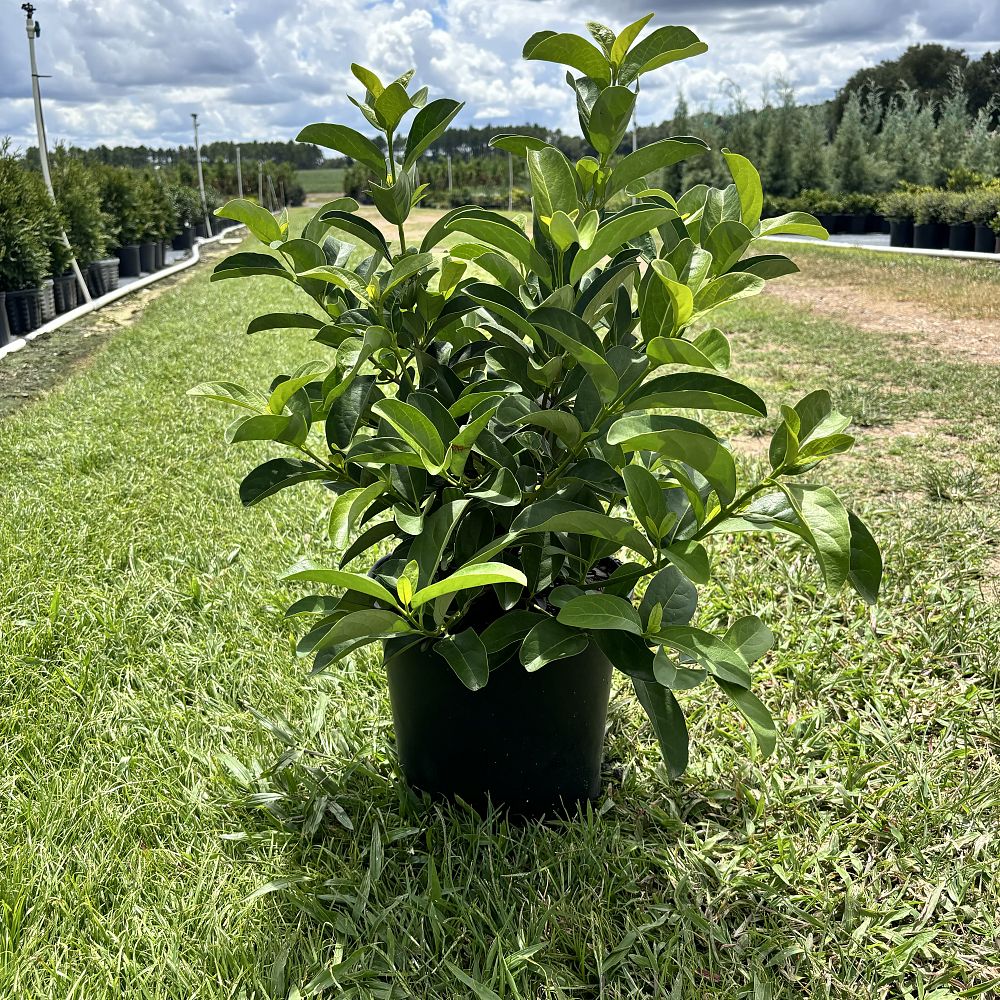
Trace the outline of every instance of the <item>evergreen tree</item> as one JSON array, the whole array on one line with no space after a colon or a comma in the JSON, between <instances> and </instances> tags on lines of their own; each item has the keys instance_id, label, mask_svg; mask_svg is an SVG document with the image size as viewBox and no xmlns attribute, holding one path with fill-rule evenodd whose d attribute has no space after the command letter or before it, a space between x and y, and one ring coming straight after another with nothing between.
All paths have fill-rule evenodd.
<instances>
[{"instance_id":1,"label":"evergreen tree","mask_svg":"<svg viewBox=\"0 0 1000 1000\"><path fill-rule=\"evenodd\" d=\"M817 107L805 107L798 109L794 152L792 164L795 192L808 189L826 189L830 182L828 163L828 135L822 108Z\"/></svg>"},{"instance_id":2,"label":"evergreen tree","mask_svg":"<svg viewBox=\"0 0 1000 1000\"><path fill-rule=\"evenodd\" d=\"M787 197L795 193L794 170L793 162L795 149L796 115L793 89L787 82L779 80L777 84L780 106L770 109L769 124L763 159L761 163L761 171L765 189L774 195Z\"/></svg>"},{"instance_id":3,"label":"evergreen tree","mask_svg":"<svg viewBox=\"0 0 1000 1000\"><path fill-rule=\"evenodd\" d=\"M691 127L688 106L683 91L679 91L674 114L669 124L669 135L689 135ZM665 168L662 172L661 187L672 194L678 195L689 186L685 183L684 170L684 162Z\"/></svg>"},{"instance_id":4,"label":"evergreen tree","mask_svg":"<svg viewBox=\"0 0 1000 1000\"><path fill-rule=\"evenodd\" d=\"M969 131L960 164L969 170L987 177L1000 174L1000 132L991 130L991 123L995 110L995 103L990 103L979 110Z\"/></svg>"},{"instance_id":5,"label":"evergreen tree","mask_svg":"<svg viewBox=\"0 0 1000 1000\"><path fill-rule=\"evenodd\" d=\"M934 165L932 183L942 185L946 182L949 172L964 161L965 150L971 125L967 110L967 97L964 84L964 77L960 69L955 68L951 75L951 89L941 104L934 137Z\"/></svg>"},{"instance_id":6,"label":"evergreen tree","mask_svg":"<svg viewBox=\"0 0 1000 1000\"><path fill-rule=\"evenodd\" d=\"M830 163L833 183L840 192L868 192L874 190L876 183L872 160L867 148L865 125L863 119L860 99L857 93L852 93L849 97L832 146Z\"/></svg>"}]
</instances>

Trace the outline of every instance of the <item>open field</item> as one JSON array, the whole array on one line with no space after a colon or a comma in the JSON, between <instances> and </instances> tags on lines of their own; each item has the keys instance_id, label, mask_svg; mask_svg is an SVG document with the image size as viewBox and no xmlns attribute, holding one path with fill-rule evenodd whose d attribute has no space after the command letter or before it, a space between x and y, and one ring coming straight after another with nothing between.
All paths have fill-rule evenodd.
<instances>
[{"instance_id":1,"label":"open field","mask_svg":"<svg viewBox=\"0 0 1000 1000\"><path fill-rule=\"evenodd\" d=\"M295 288L266 278L210 285L206 266L189 272L161 294L141 292L127 313L76 322L0 363L0 801L0 996L86 1000L206 1000L298 997L551 1000L827 998L943 1000L1000 994L997 861L1000 820L1000 515L995 501L1000 484L1000 354L989 347L1000 269L791 246L806 271L776 293L732 305L718 323L733 333L734 369L776 406L828 383L859 425L857 449L824 471L872 524L887 554L886 592L874 613L846 594L831 599L799 551L760 540L716 547L719 570L700 607L702 625L751 611L776 626L777 646L758 667L756 686L780 725L778 753L761 763L734 715L700 693L684 701L693 738L690 772L671 783L633 698L613 698L606 755L607 796L598 811L561 824L519 826L417 801L398 780L383 674L374 656L357 657L331 675L308 679L281 611L292 593L274 577L303 554L323 559L324 496L290 490L246 512L236 500L237 481L268 449L219 447L227 413L183 395L193 383L226 376L251 384L323 353L298 332L244 336L245 321L265 308L295 309ZM765 423L736 418L728 427L751 464L766 450ZM47 357L46 376L29 383L24 374Z\"/></svg>"},{"instance_id":2,"label":"open field","mask_svg":"<svg viewBox=\"0 0 1000 1000\"><path fill-rule=\"evenodd\" d=\"M297 176L307 195L319 193L340 193L343 189L343 182L344 168L319 168L308 170L297 170Z\"/></svg>"}]
</instances>

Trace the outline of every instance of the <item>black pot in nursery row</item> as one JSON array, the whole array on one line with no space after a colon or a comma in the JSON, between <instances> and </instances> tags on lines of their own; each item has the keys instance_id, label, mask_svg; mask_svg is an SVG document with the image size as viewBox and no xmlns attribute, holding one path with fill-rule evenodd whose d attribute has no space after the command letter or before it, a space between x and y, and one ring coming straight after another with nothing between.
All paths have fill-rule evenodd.
<instances>
[{"instance_id":1,"label":"black pot in nursery row","mask_svg":"<svg viewBox=\"0 0 1000 1000\"><path fill-rule=\"evenodd\" d=\"M141 265L140 248L139 244L127 244L116 249L116 253L119 263L119 277L139 277L142 270Z\"/></svg>"},{"instance_id":2,"label":"black pot in nursery row","mask_svg":"<svg viewBox=\"0 0 1000 1000\"><path fill-rule=\"evenodd\" d=\"M139 248L140 271L146 273L151 273L157 270L157 243L150 241L140 243Z\"/></svg>"},{"instance_id":3,"label":"black pot in nursery row","mask_svg":"<svg viewBox=\"0 0 1000 1000\"><path fill-rule=\"evenodd\" d=\"M7 291L5 305L11 336L21 336L37 329L43 324L42 299L42 292L40 288Z\"/></svg>"},{"instance_id":4,"label":"black pot in nursery row","mask_svg":"<svg viewBox=\"0 0 1000 1000\"><path fill-rule=\"evenodd\" d=\"M912 219L893 219L889 221L890 246L897 247L913 247L913 235L914 225Z\"/></svg>"},{"instance_id":5,"label":"black pot in nursery row","mask_svg":"<svg viewBox=\"0 0 1000 1000\"><path fill-rule=\"evenodd\" d=\"M56 313L62 314L76 308L79 303L79 291L74 271L71 270L53 279L53 287L55 299Z\"/></svg>"},{"instance_id":6,"label":"black pot in nursery row","mask_svg":"<svg viewBox=\"0 0 1000 1000\"><path fill-rule=\"evenodd\" d=\"M988 225L976 224L974 232L974 240L973 251L981 253L996 253L1000 239L995 231Z\"/></svg>"}]
</instances>

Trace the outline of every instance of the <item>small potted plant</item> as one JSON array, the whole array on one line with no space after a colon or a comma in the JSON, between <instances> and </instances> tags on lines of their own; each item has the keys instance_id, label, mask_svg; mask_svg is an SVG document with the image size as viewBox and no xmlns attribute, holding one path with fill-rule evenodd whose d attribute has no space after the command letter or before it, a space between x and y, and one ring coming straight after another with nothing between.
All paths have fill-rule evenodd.
<instances>
[{"instance_id":1,"label":"small potted plant","mask_svg":"<svg viewBox=\"0 0 1000 1000\"><path fill-rule=\"evenodd\" d=\"M899 189L884 195L878 203L878 210L880 214L890 221L890 245L896 247L912 247L913 240L914 192L906 189Z\"/></svg>"},{"instance_id":2,"label":"small potted plant","mask_svg":"<svg viewBox=\"0 0 1000 1000\"><path fill-rule=\"evenodd\" d=\"M945 200L942 214L944 223L948 226L948 235L947 248L953 251L970 252L975 248L975 223L969 218L975 189L965 191L953 191L945 192Z\"/></svg>"},{"instance_id":3,"label":"small potted plant","mask_svg":"<svg viewBox=\"0 0 1000 1000\"><path fill-rule=\"evenodd\" d=\"M399 238L392 246L349 197L324 205L298 235L255 204L233 201L219 213L244 222L266 249L233 254L215 267L213 281L267 275L301 290L304 308L257 316L248 333L288 328L311 331L324 356L274 378L265 391L220 381L190 390L236 408L227 441L270 440L287 452L249 471L239 489L249 506L301 483L331 495L330 544L320 562L294 566L285 580L323 588L291 605L289 616L313 619L298 646L324 672L366 645L383 648L401 772L417 789L534 815L597 797L611 672L624 674L649 718L671 773L683 772L689 757L683 701L710 682L743 718L765 755L775 746L776 725L752 689L751 667L771 646L772 634L756 616L741 616L715 632L695 623L699 587L711 578L715 538L748 532L782 533L813 551L832 591L848 583L867 601L875 600L882 572L878 547L862 521L812 475L820 462L851 447L848 423L822 389L781 410L765 470L742 482L729 442L696 415L764 417L764 400L730 376L730 341L711 321L720 305L760 293L766 282L797 270L785 256L757 250L756 239L771 234L827 235L813 217L795 212L762 222L763 193L758 173L746 158L723 150L733 181L722 188L696 187L678 197L649 183L663 168L706 151L703 141L685 136L662 139L621 158L614 155L629 128L640 76L707 48L688 28L664 27L640 37L650 14L617 34L591 24L593 40L543 30L527 40L524 57L566 64L590 153L573 165L558 149L531 135L496 136L492 146L526 159L532 187L532 222L469 206L445 213L416 243L407 237L407 218L423 194L417 171L421 155L443 133L462 105L409 89L412 72L387 83L360 65L352 67L365 92L357 102L389 152L343 124L311 124L297 137L362 162L372 171L371 200Z\"/></svg>"},{"instance_id":4,"label":"small potted plant","mask_svg":"<svg viewBox=\"0 0 1000 1000\"><path fill-rule=\"evenodd\" d=\"M990 224L1000 211L1000 185L993 187L975 188L966 193L964 204L965 216L973 227L974 235L972 249L979 253L994 253L996 246L996 234Z\"/></svg>"},{"instance_id":5,"label":"small potted plant","mask_svg":"<svg viewBox=\"0 0 1000 1000\"><path fill-rule=\"evenodd\" d=\"M916 192L913 199L914 209L913 247L923 249L943 249L947 247L948 239L948 226L945 219L949 207L950 193L942 190L930 188Z\"/></svg>"},{"instance_id":6,"label":"small potted plant","mask_svg":"<svg viewBox=\"0 0 1000 1000\"><path fill-rule=\"evenodd\" d=\"M138 181L134 171L105 165L100 172L102 208L109 220L110 241L119 262L118 275L122 277L137 277L142 273L138 240L144 228L143 209Z\"/></svg>"}]
</instances>

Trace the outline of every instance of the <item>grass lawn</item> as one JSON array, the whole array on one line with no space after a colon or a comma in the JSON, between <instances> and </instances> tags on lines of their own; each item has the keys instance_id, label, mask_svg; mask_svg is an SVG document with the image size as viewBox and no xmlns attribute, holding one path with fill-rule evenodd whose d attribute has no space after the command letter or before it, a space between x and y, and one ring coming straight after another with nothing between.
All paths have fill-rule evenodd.
<instances>
[{"instance_id":1,"label":"grass lawn","mask_svg":"<svg viewBox=\"0 0 1000 1000\"><path fill-rule=\"evenodd\" d=\"M318 193L340 193L343 188L343 182L344 168L316 168L318 169L297 170L297 178L302 185L307 195Z\"/></svg>"},{"instance_id":2,"label":"grass lawn","mask_svg":"<svg viewBox=\"0 0 1000 1000\"><path fill-rule=\"evenodd\" d=\"M787 544L720 542L716 582L702 600L699 625L753 611L776 631L776 647L757 668L756 688L780 723L777 755L762 763L735 715L700 689L687 698L693 763L683 780L669 781L637 705L621 686L611 701L603 804L570 822L522 826L416 800L396 771L386 689L376 656L357 656L328 676L308 679L281 611L293 594L274 577L302 555L325 558L323 491L290 490L246 512L236 500L238 478L270 450L220 444L227 412L183 395L193 383L228 376L251 385L323 353L297 332L244 336L245 322L259 311L295 309L297 289L266 278L210 285L204 266L147 304L110 336L97 319L79 322L0 362L0 830L0 996L44 1000L255 1000L312 996L429 1000L891 998L934 1000L1000 994L997 863L1000 816L1000 519L997 512L1000 369L928 347L920 332L883 334L853 326L849 293L838 318L771 295L734 304L720 323L734 334L734 365L774 406L826 384L860 420L858 448L829 470L881 538L888 562L884 599L874 613L846 594L831 599L809 560ZM808 264L840 269L825 281L878 289L886 265L870 255L837 251L835 264L798 245L790 250ZM996 273L948 264L949 316L979 317ZM736 435L749 463L762 460L764 422L715 425ZM30 367L59 355L70 359L58 379L28 380ZM922 261L916 274L891 272L900 284L936 281L938 261ZM35 401L18 393L56 383Z\"/></svg>"}]
</instances>

